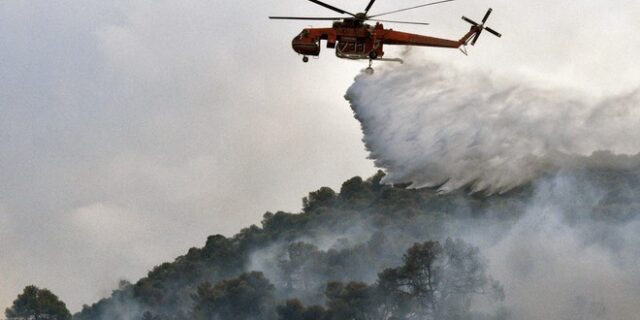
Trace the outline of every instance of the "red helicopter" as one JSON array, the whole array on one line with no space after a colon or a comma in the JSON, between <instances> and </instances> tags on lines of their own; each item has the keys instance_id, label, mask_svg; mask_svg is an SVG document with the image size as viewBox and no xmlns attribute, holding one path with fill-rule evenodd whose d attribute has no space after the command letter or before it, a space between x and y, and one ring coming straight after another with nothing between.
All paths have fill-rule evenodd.
<instances>
[{"instance_id":1,"label":"red helicopter","mask_svg":"<svg viewBox=\"0 0 640 320\"><path fill-rule=\"evenodd\" d=\"M373 73L372 60L402 62L402 59L384 59L383 45L397 45L454 48L459 48L466 54L466 44L475 45L480 35L485 30L501 38L501 34L485 25L493 9L489 9L480 24L466 17L461 18L472 25L470 31L458 40L450 40L396 31L392 29L385 29L380 22L423 25L428 25L428 23L390 20L381 20L376 18L386 15L454 1L450 0L439 1L373 15L369 15L369 11L376 0L370 0L364 12L355 14L317 0L308 0L314 3L349 17L294 17L270 16L269 19L292 20L323 20L334 21L331 28L306 28L292 40L292 46L294 51L302 55L305 63L309 61L308 56L319 56L321 47L321 40L327 40L327 48L335 48L337 57L341 58L358 60L362 59L369 60L369 67L365 70L369 73ZM367 21L376 21L375 27L365 23Z\"/></svg>"}]
</instances>

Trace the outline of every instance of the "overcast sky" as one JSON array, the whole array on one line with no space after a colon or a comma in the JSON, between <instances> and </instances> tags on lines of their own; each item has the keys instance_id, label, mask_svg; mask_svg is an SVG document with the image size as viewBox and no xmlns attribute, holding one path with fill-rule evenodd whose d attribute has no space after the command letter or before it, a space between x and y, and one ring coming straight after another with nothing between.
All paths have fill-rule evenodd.
<instances>
[{"instance_id":1,"label":"overcast sky","mask_svg":"<svg viewBox=\"0 0 640 320\"><path fill-rule=\"evenodd\" d=\"M306 64L291 50L290 39L309 23L266 20L268 15L336 15L332 12L302 0L254 1L205 0L173 1L29 1L7 0L0 2L0 308L7 307L25 285L32 284L53 289L74 311L109 294L120 278L135 281L154 265L170 260L194 246L202 246L207 235L218 233L230 235L251 224L258 224L264 211L299 211L303 195L325 185L337 188L345 179L355 175L369 176L375 172L361 141L362 133L343 95L364 63L335 59L334 51L324 48L321 57ZM489 24L505 35L501 40L485 34L468 58L454 50L420 49L426 57L516 77L527 76L553 86L571 86L599 95L636 89L640 76L637 67L640 2L628 0L592 0L484 1L462 0L437 7L399 14L393 18L432 22L430 27L391 26L397 30L405 30L458 39L469 27L460 18L461 14L479 20L490 5L495 10ZM417 0L378 0L372 13L423 3ZM367 0L335 0L330 3L355 12L366 6ZM400 51L385 50L390 58Z\"/></svg>"}]
</instances>

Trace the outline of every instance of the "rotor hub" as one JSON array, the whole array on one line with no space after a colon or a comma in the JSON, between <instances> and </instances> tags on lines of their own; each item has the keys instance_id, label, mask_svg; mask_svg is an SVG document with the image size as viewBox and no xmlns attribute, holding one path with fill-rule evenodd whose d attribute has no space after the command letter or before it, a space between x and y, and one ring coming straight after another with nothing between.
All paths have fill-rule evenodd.
<instances>
[{"instance_id":1,"label":"rotor hub","mask_svg":"<svg viewBox=\"0 0 640 320\"><path fill-rule=\"evenodd\" d=\"M363 12L361 13L359 13L355 14L355 19L360 21L364 21L368 20L367 14Z\"/></svg>"},{"instance_id":2,"label":"rotor hub","mask_svg":"<svg viewBox=\"0 0 640 320\"><path fill-rule=\"evenodd\" d=\"M492 11L491 7L486 13L481 23L478 23L468 18L463 16L462 19L467 22L471 24L476 30L476 32L473 36L471 40L471 45L475 45L480 36L484 30L498 37L499 37L503 36L498 32L496 31L491 28L485 26L486 23L488 19L492 12Z\"/></svg>"}]
</instances>

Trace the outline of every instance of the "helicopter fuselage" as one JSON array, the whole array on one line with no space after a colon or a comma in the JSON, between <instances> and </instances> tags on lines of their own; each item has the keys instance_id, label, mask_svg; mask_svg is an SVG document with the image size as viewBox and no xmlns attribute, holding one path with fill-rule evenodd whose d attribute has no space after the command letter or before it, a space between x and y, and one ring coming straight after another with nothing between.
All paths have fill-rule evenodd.
<instances>
[{"instance_id":1,"label":"helicopter fuselage","mask_svg":"<svg viewBox=\"0 0 640 320\"><path fill-rule=\"evenodd\" d=\"M335 48L337 57L347 59L368 59L372 60L379 59L384 56L383 45L405 45L450 48L458 48L466 44L471 37L478 32L478 28L473 26L469 32L459 40L450 40L437 38L385 29L381 23L372 26L356 19L346 19L335 22L331 28L306 28L292 40L293 51L305 56L316 56L320 54L322 40L326 40L326 48Z\"/></svg>"}]
</instances>

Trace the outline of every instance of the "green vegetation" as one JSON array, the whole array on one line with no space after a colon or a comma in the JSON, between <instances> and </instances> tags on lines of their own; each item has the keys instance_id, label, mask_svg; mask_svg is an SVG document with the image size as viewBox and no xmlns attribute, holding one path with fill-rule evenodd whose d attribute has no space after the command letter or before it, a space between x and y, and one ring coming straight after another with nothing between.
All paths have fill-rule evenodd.
<instances>
[{"instance_id":1,"label":"green vegetation","mask_svg":"<svg viewBox=\"0 0 640 320\"><path fill-rule=\"evenodd\" d=\"M416 255L406 250L414 244L434 245L432 264L451 255L454 245L474 252L468 256L478 265L483 265L476 248L449 240L442 246L437 242L423 241L447 239L441 227L446 216L482 210L488 205L480 198L469 197L463 193L439 195L433 190L412 190L380 184L381 172L366 181L358 177L347 180L338 193L327 187L320 188L303 199L303 212L296 214L280 212L264 214L261 227L251 226L230 238L219 235L210 236L203 248L193 248L173 262L161 264L149 272L148 276L133 284L123 283L111 296L83 309L73 317L78 320L114 319L114 314L133 313L148 319L319 319L339 319L346 314L362 314L369 304L399 309L422 305L420 312L435 314L434 306L449 303L448 295L454 294L439 287L433 287L432 298L416 296L418 289L411 293L403 293L404 282L411 278L406 267L392 267L411 262ZM490 281L483 268L478 269L472 291L489 290ZM508 216L518 201L502 204L502 214ZM390 298L381 292L392 289L396 290ZM333 243L327 248L321 248L322 241ZM360 311L343 307L345 303L351 307L359 307ZM413 297L405 302L404 296ZM442 272L433 275L445 276Z\"/></svg>"},{"instance_id":2,"label":"green vegetation","mask_svg":"<svg viewBox=\"0 0 640 320\"><path fill-rule=\"evenodd\" d=\"M490 304L505 297L500 284L487 273L486 262L476 244L448 238L453 234L464 233L465 228L489 234L506 230L522 216L541 188L526 186L507 194L488 197L468 194L465 190L442 195L431 189L415 190L380 184L383 174L379 173L367 180L356 177L345 182L338 193L325 186L303 198L303 209L301 213L266 212L260 226L252 225L232 237L217 235L209 236L203 248L192 248L172 262L156 266L143 278L132 284L125 281L110 296L84 308L74 316L74 320L169 320L192 319L222 320L231 319L299 320L368 319L502 319L504 312L487 315L471 314L470 302L478 297ZM571 176L581 176L572 201L589 203L579 215L586 215L593 219L621 223L638 214L640 186L635 173L575 170ZM540 182L554 183L555 176Z\"/></svg>"},{"instance_id":3,"label":"green vegetation","mask_svg":"<svg viewBox=\"0 0 640 320\"><path fill-rule=\"evenodd\" d=\"M212 287L210 283L206 282L198 286L197 293L193 297L195 304L190 318L196 320L221 319L236 319L240 320L249 319L268 318L272 315L275 302L274 293L274 286L259 272L252 272L243 274L236 278L224 280Z\"/></svg>"},{"instance_id":4,"label":"green vegetation","mask_svg":"<svg viewBox=\"0 0 640 320\"><path fill-rule=\"evenodd\" d=\"M59 300L57 296L47 289L40 289L34 286L27 286L14 302L12 306L6 309L5 314L6 318L19 318L39 320L41 319L56 320L64 320L71 319L71 315L63 302Z\"/></svg>"},{"instance_id":5,"label":"green vegetation","mask_svg":"<svg viewBox=\"0 0 640 320\"><path fill-rule=\"evenodd\" d=\"M372 285L360 282L330 282L325 286L326 308L317 305L305 308L299 300L288 300L285 304L278 307L278 320L305 320L309 319L328 320L355 319L462 319L469 313L470 299L476 293L490 293L494 299L501 300L505 297L501 285L487 277L476 249L460 241L447 240L443 247L437 240L414 244L403 257L404 265L394 268L388 268L379 274L377 282Z\"/></svg>"}]
</instances>

